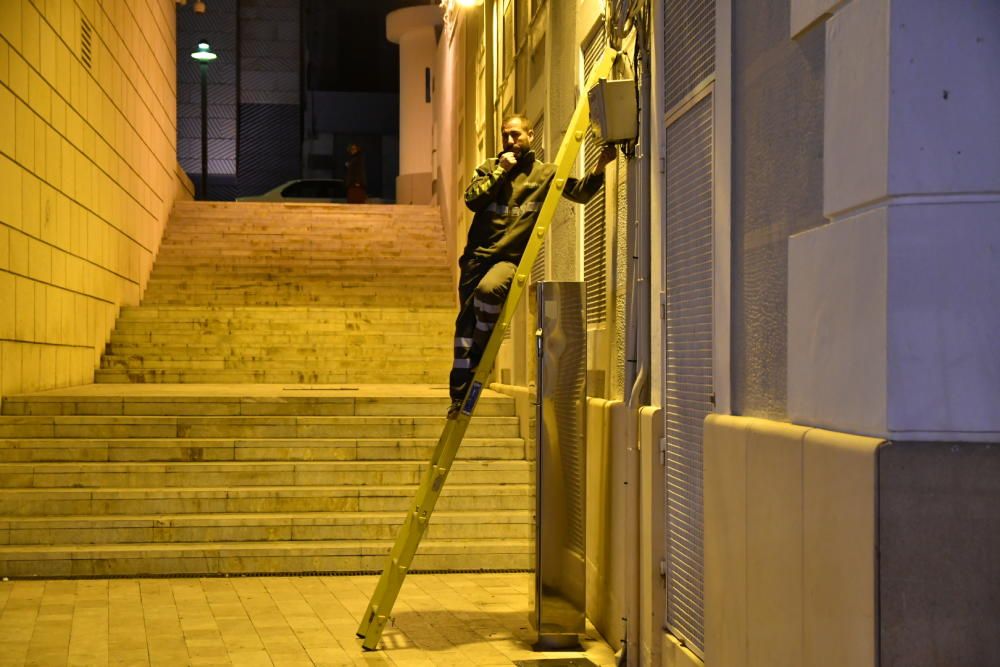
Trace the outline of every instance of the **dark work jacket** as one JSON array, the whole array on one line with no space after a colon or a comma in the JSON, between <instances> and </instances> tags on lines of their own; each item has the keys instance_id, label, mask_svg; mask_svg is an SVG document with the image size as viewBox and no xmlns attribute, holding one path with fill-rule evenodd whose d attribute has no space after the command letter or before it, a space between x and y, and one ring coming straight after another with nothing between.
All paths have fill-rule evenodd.
<instances>
[{"instance_id":1,"label":"dark work jacket","mask_svg":"<svg viewBox=\"0 0 1000 667\"><path fill-rule=\"evenodd\" d=\"M516 167L505 173L497 158L492 158L477 168L465 193L465 205L475 213L468 234L468 240L461 259L462 264L472 259L491 264L502 261L519 262L529 240L539 211L555 174L556 166L536 160L533 151L528 151L519 158ZM604 183L604 173L591 173L581 179L568 178L561 196L578 203L586 203L595 195Z\"/></svg>"}]
</instances>

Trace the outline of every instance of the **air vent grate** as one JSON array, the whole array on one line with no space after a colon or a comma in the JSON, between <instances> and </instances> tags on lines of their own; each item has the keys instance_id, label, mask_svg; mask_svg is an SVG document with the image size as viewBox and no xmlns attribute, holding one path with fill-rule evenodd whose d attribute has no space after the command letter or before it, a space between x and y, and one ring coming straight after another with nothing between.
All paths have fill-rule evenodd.
<instances>
[{"instance_id":1,"label":"air vent grate","mask_svg":"<svg viewBox=\"0 0 1000 667\"><path fill-rule=\"evenodd\" d=\"M535 154L537 160L544 161L545 156L544 147L544 116L540 115L533 125L533 138L531 142L531 146L532 150ZM546 240L547 236L543 238L542 245L531 270L531 278L532 282L539 282L545 279L545 268Z\"/></svg>"},{"instance_id":2,"label":"air vent grate","mask_svg":"<svg viewBox=\"0 0 1000 667\"><path fill-rule=\"evenodd\" d=\"M584 207L584 242L583 271L586 288L586 311L588 324L604 324L607 319L607 235L605 215L605 191L603 186L598 192ZM604 52L605 44L605 34L602 22L583 48L585 79L589 77L592 70ZM589 131L583 148L585 165L588 172L594 169L603 147L594 138Z\"/></svg>"},{"instance_id":3,"label":"air vent grate","mask_svg":"<svg viewBox=\"0 0 1000 667\"><path fill-rule=\"evenodd\" d=\"M86 18L81 17L81 60L86 68L91 70L92 64L92 28Z\"/></svg>"}]
</instances>

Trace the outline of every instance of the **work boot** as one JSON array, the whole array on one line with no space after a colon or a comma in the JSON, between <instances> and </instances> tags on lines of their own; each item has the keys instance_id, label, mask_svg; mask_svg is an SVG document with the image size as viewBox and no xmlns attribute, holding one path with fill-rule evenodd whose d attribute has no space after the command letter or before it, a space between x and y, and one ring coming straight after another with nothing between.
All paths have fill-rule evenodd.
<instances>
[{"instance_id":1,"label":"work boot","mask_svg":"<svg viewBox=\"0 0 1000 667\"><path fill-rule=\"evenodd\" d=\"M447 419L453 419L457 418L461 410L462 402L461 400L455 399L451 403L448 409L447 414Z\"/></svg>"}]
</instances>

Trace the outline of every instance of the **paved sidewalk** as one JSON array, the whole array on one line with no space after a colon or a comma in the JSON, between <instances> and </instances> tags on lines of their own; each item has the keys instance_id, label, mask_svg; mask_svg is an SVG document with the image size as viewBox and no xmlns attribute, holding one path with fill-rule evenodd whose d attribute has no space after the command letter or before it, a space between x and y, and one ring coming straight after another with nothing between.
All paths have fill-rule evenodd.
<instances>
[{"instance_id":1,"label":"paved sidewalk","mask_svg":"<svg viewBox=\"0 0 1000 667\"><path fill-rule=\"evenodd\" d=\"M533 653L529 647L534 638L527 620L530 574L409 575L395 607L395 627L386 628L381 651L363 652L354 633L378 577L372 576L261 577L18 581L0 582L0 665L80 666L112 665L223 665L248 666L343 665L470 666L511 665L515 660L582 656L574 653ZM586 657L599 666L613 665L612 651L592 629L585 643Z\"/></svg>"}]
</instances>

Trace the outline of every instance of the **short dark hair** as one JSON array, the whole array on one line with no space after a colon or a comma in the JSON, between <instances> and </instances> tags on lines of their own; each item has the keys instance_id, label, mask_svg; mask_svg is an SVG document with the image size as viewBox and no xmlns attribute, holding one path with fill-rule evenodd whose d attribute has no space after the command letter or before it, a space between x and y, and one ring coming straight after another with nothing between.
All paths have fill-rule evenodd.
<instances>
[{"instance_id":1,"label":"short dark hair","mask_svg":"<svg viewBox=\"0 0 1000 667\"><path fill-rule=\"evenodd\" d=\"M512 113L503 118L502 126L508 124L515 119L519 119L523 128L526 130L533 130L533 123L526 115L519 113Z\"/></svg>"}]
</instances>

